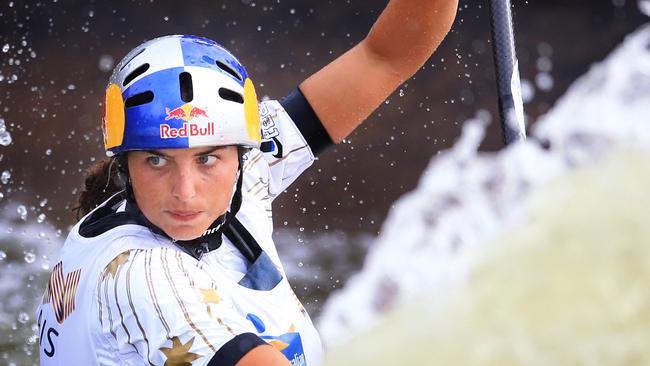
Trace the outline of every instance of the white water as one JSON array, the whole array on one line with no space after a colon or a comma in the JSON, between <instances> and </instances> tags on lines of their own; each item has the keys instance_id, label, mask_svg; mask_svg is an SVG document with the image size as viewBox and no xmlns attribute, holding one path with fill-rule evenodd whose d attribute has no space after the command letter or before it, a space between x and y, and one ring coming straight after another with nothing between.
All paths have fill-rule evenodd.
<instances>
[{"instance_id":1,"label":"white water","mask_svg":"<svg viewBox=\"0 0 650 366\"><path fill-rule=\"evenodd\" d=\"M27 210L23 205L6 205L0 214L0 284L0 331L3 335L0 342L0 364L28 365L33 363L36 358L35 353L37 349L37 335L34 315L37 305L37 301L41 298L52 264L62 243L61 233L42 221L30 222L21 218Z\"/></svg>"},{"instance_id":2,"label":"white water","mask_svg":"<svg viewBox=\"0 0 650 366\"><path fill-rule=\"evenodd\" d=\"M349 281L345 288L331 296L319 321L319 328L326 344L337 345L365 331L398 305L406 304L424 296L443 300L452 288L462 287L464 281L473 269L473 260L476 249L491 242L497 235L503 236L527 219L528 197L544 187L546 183L577 168L597 164L601 158L622 147L637 146L643 148L650 146L650 25L632 35L602 63L596 65L583 77L578 80L550 112L538 121L531 138L527 142L511 146L496 154L477 153L486 118L478 118L467 123L462 137L453 149L433 159L416 189L398 201L384 224L382 233L366 259L363 270ZM543 148L541 142L550 148Z\"/></svg>"}]
</instances>

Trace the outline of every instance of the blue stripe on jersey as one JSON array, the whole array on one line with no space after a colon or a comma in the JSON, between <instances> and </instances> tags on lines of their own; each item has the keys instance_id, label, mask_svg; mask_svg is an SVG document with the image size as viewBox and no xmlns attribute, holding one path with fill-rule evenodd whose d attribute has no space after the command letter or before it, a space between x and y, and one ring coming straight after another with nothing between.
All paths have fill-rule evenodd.
<instances>
[{"instance_id":1,"label":"blue stripe on jersey","mask_svg":"<svg viewBox=\"0 0 650 366\"><path fill-rule=\"evenodd\" d=\"M152 90L151 85L171 85L167 88L157 88L153 97L153 101L139 106L125 107L126 121L123 146L128 146L132 148L144 147L148 149L167 148L189 148L189 139L185 137L168 138L164 139L160 137L161 126L166 125L174 129L182 128L185 121L180 118L169 117L168 112L172 114L178 108L185 104L180 97L179 75L185 68L179 67L156 72L140 79L128 87L123 93L124 100L128 103L128 98Z\"/></svg>"},{"instance_id":2,"label":"blue stripe on jersey","mask_svg":"<svg viewBox=\"0 0 650 366\"><path fill-rule=\"evenodd\" d=\"M255 290L262 291L269 291L275 288L282 279L282 276L275 266L266 252L262 252L252 265L250 265L245 275L238 283L242 286Z\"/></svg>"}]
</instances>

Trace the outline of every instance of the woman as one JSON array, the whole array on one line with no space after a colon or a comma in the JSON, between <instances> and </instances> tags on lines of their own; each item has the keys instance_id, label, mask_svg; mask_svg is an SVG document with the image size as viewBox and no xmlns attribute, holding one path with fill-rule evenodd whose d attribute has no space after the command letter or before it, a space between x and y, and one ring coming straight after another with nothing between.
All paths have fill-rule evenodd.
<instances>
[{"instance_id":1,"label":"woman","mask_svg":"<svg viewBox=\"0 0 650 366\"><path fill-rule=\"evenodd\" d=\"M435 50L451 26L457 6L457 0L391 0L365 40L305 81L282 101L257 102L254 87L244 67L227 50L210 40L192 36L166 36L149 41L133 50L116 66L107 89L103 129L106 152L111 159L91 169L79 202L79 213L84 215L67 238L37 314L42 365L80 364L85 365L316 365L322 358L320 339L308 315L289 286L272 240L271 201L313 162L315 155L347 136L402 82L412 75Z\"/></svg>"}]
</instances>

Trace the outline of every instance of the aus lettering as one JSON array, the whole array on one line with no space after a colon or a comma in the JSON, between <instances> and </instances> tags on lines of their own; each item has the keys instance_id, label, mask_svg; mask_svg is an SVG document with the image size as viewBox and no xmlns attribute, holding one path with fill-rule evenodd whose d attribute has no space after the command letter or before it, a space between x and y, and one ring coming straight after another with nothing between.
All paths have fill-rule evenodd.
<instances>
[{"instance_id":1,"label":"aus lettering","mask_svg":"<svg viewBox=\"0 0 650 366\"><path fill-rule=\"evenodd\" d=\"M39 314L38 320L39 334L39 346L47 357L53 357L56 351L55 344L55 339L59 336L59 332L55 328L47 326L47 319L43 319L42 315L43 311L41 310Z\"/></svg>"}]
</instances>

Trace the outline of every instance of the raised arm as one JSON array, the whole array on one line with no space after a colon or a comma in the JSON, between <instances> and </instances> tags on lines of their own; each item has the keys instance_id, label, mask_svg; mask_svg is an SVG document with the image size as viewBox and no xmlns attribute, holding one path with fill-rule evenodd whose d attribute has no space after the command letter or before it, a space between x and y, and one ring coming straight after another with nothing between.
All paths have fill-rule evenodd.
<instances>
[{"instance_id":1,"label":"raised arm","mask_svg":"<svg viewBox=\"0 0 650 366\"><path fill-rule=\"evenodd\" d=\"M370 115L398 86L414 74L426 61L440 44L450 29L456 14L458 0L391 0L364 40L341 56L308 78L301 84L300 88L334 142L339 142Z\"/></svg>"}]
</instances>

